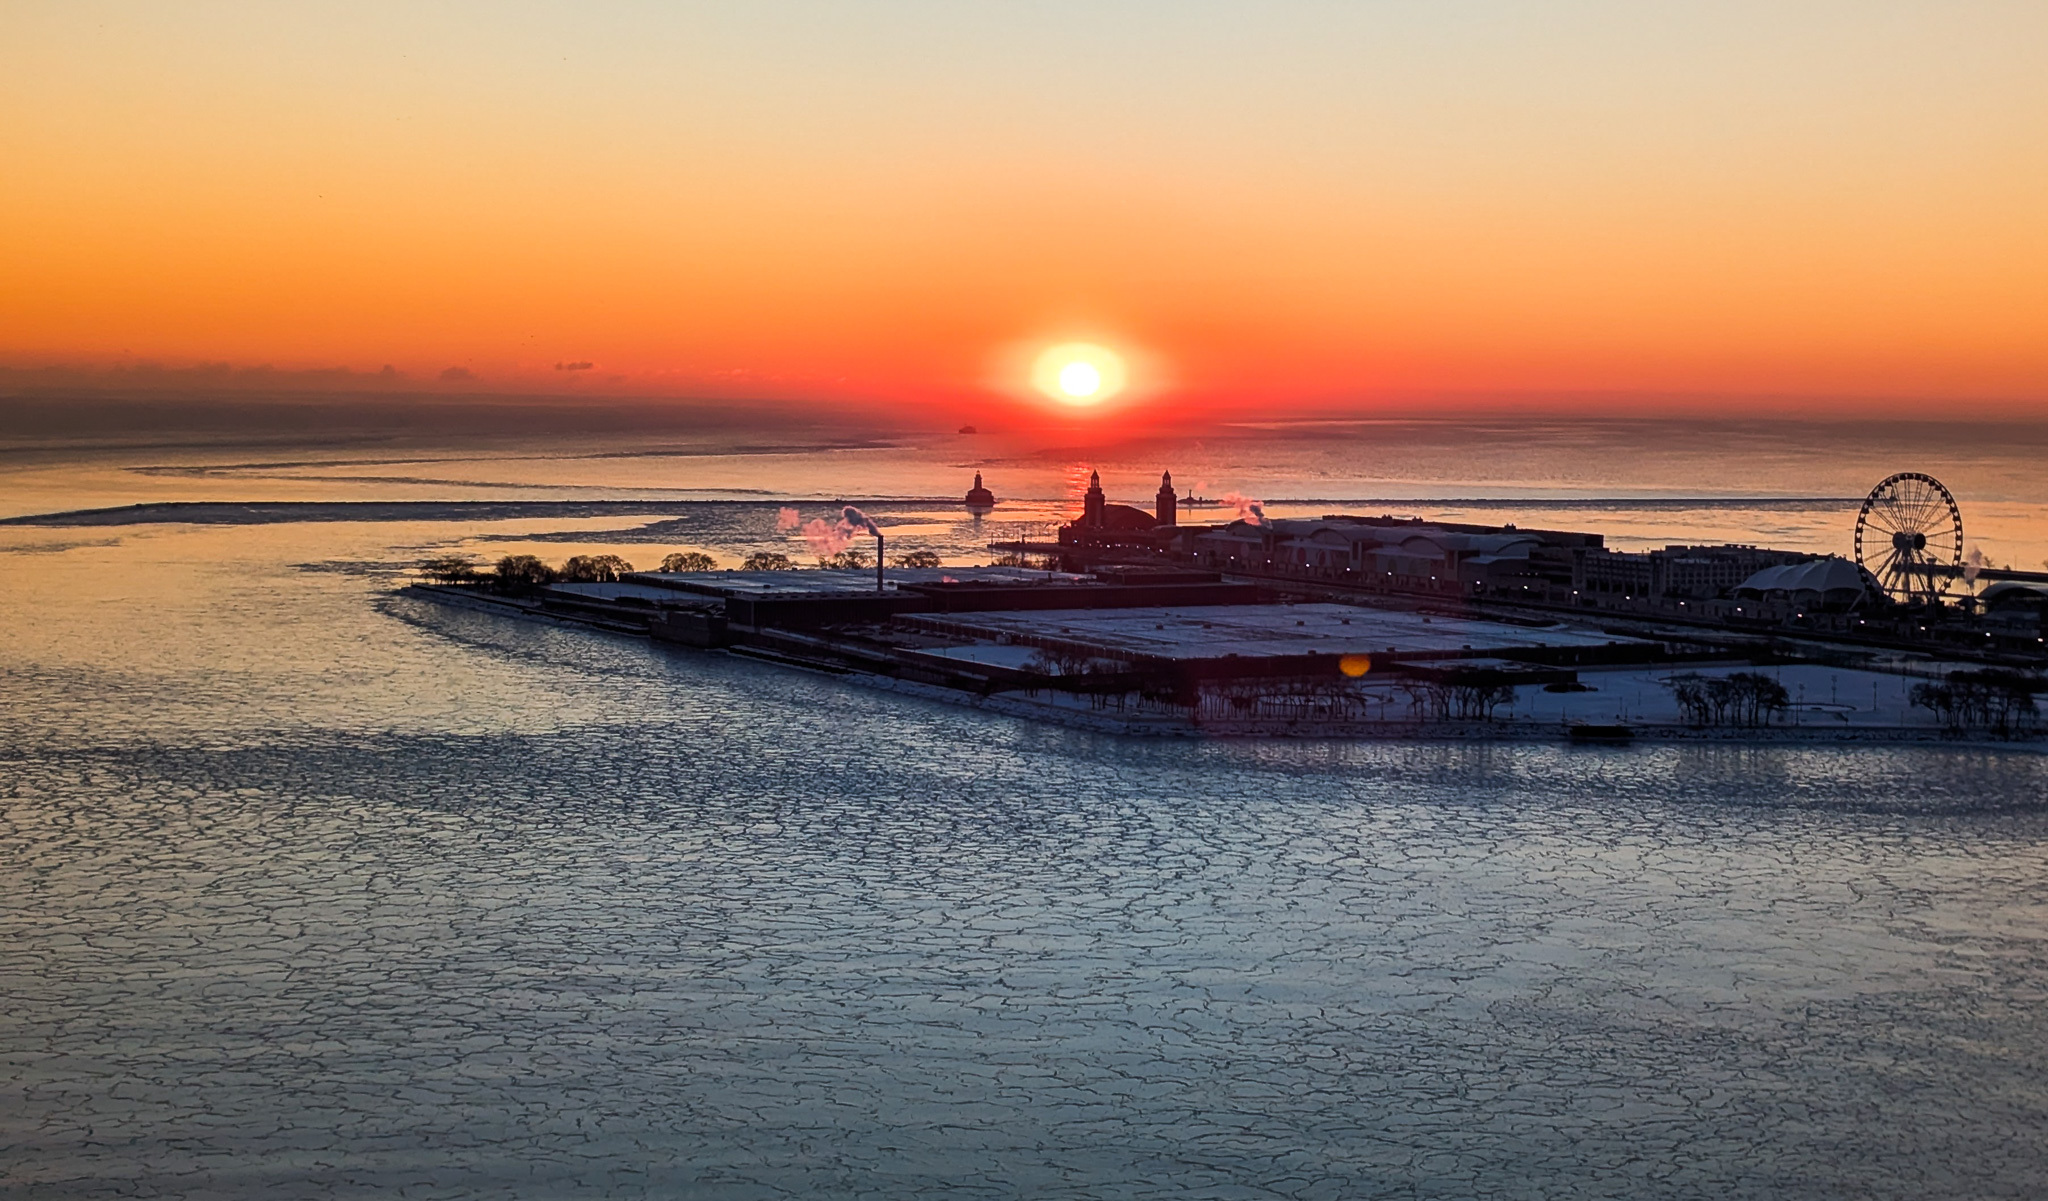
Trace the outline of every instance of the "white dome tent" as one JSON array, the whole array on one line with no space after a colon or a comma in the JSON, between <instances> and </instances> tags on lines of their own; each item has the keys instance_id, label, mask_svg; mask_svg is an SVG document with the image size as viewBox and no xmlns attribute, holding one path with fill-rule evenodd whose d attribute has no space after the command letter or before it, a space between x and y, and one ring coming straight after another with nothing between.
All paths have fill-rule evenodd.
<instances>
[{"instance_id":1,"label":"white dome tent","mask_svg":"<svg viewBox=\"0 0 2048 1201\"><path fill-rule=\"evenodd\" d=\"M1751 575L1736 587L1735 595L1740 598L1784 602L1831 610L1854 609L1867 603L1881 593L1868 573L1849 560L1836 556L1829 556L1801 562L1765 568Z\"/></svg>"}]
</instances>

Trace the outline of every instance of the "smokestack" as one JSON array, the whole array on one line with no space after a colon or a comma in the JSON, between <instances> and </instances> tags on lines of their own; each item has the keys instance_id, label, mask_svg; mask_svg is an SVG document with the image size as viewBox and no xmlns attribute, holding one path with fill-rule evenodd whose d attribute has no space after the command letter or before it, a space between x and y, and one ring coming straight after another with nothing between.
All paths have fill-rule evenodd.
<instances>
[{"instance_id":1,"label":"smokestack","mask_svg":"<svg viewBox=\"0 0 2048 1201\"><path fill-rule=\"evenodd\" d=\"M882 533L877 524L859 508L852 506L845 506L842 511L842 520L849 526L856 529L863 528L876 538L876 566L877 592L884 592L884 541Z\"/></svg>"}]
</instances>

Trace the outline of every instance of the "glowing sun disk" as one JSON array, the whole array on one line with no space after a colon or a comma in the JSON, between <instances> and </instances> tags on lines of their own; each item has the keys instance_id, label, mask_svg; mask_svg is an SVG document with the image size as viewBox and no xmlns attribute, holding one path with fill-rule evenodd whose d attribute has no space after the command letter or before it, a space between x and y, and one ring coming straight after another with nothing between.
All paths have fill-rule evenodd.
<instances>
[{"instance_id":1,"label":"glowing sun disk","mask_svg":"<svg viewBox=\"0 0 2048 1201\"><path fill-rule=\"evenodd\" d=\"M1070 405L1085 406L1101 403L1119 393L1126 384L1126 370L1121 356L1106 348L1088 343L1066 343L1047 348L1037 356L1031 372L1033 385L1046 396Z\"/></svg>"}]
</instances>

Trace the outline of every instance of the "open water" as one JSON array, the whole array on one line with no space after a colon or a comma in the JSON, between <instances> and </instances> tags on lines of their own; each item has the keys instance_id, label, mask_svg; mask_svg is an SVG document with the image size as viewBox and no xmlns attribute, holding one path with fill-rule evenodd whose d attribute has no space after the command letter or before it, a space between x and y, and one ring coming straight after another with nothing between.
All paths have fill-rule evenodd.
<instances>
[{"instance_id":1,"label":"open water","mask_svg":"<svg viewBox=\"0 0 2048 1201\"><path fill-rule=\"evenodd\" d=\"M606 517L0 527L0 1195L711 1197L2030 1197L2048 1190L2048 756L1955 748L1705 747L1627 749L1126 740L1034 725L717 656L434 607L393 595L407 563L440 550L707 547L726 555L769 543L778 497L816 494L766 472L755 500L660 501L643 521ZM15 462L14 513L73 486L86 499L224 498L219 476L138 473L150 458L40 450ZM982 531L941 507L900 502L883 519L964 559ZM297 498L419 495L425 486L330 482ZM279 498L270 478L236 482L242 499ZM579 496L550 475L520 496ZM1822 538L1833 507L1798 517ZM1055 493L1017 521L1058 516Z\"/></svg>"}]
</instances>

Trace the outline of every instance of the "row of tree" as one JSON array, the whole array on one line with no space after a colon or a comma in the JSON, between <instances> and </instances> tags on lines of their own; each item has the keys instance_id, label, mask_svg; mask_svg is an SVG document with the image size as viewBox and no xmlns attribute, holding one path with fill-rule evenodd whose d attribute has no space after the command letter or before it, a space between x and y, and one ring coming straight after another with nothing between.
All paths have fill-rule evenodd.
<instances>
[{"instance_id":1,"label":"row of tree","mask_svg":"<svg viewBox=\"0 0 2048 1201\"><path fill-rule=\"evenodd\" d=\"M841 570L865 570L873 566L874 561L865 549L850 547L829 556L818 557L817 564L820 569ZM890 565L901 568L936 568L942 566L940 558L935 552L928 550L914 550L890 558Z\"/></svg>"},{"instance_id":2,"label":"row of tree","mask_svg":"<svg viewBox=\"0 0 2048 1201\"><path fill-rule=\"evenodd\" d=\"M491 581L508 588L530 588L558 582L579 583L611 582L634 570L633 565L618 555L571 556L559 569L548 566L534 555L514 555L501 558L491 576Z\"/></svg>"},{"instance_id":3,"label":"row of tree","mask_svg":"<svg viewBox=\"0 0 2048 1201\"><path fill-rule=\"evenodd\" d=\"M1910 704L1932 711L1952 732L1987 731L2000 736L2017 736L2033 730L2040 712L2034 695L2048 689L2048 680L2016 672L1987 669L1951 672L1941 683L1917 683L1909 693Z\"/></svg>"},{"instance_id":4,"label":"row of tree","mask_svg":"<svg viewBox=\"0 0 2048 1201\"><path fill-rule=\"evenodd\" d=\"M1449 672L1441 676L1402 681L1401 687L1408 695L1412 711L1417 715L1441 721L1450 719L1492 721L1496 709L1515 700L1516 688L1498 673L1482 669Z\"/></svg>"},{"instance_id":5,"label":"row of tree","mask_svg":"<svg viewBox=\"0 0 2048 1201\"><path fill-rule=\"evenodd\" d=\"M1723 676L1706 676L1696 673L1674 675L1665 681L1686 719L1696 726L1760 727L1779 717L1790 707L1790 697L1782 683L1771 676L1754 672L1738 672Z\"/></svg>"},{"instance_id":6,"label":"row of tree","mask_svg":"<svg viewBox=\"0 0 2048 1201\"><path fill-rule=\"evenodd\" d=\"M468 556L450 555L427 560L418 567L423 576L434 583L485 585L513 591L530 589L557 582L612 582L635 570L633 564L614 554L576 556L553 568L534 555L507 555L488 569ZM657 569L663 572L706 572L720 569L717 560L702 551L668 553ZM791 571L797 566L788 555L777 552L754 552L743 559L741 571ZM865 569L873 563L863 550L850 549L817 560L821 569ZM915 550L893 557L892 564L903 568L936 568L942 565L937 553L927 550Z\"/></svg>"}]
</instances>

